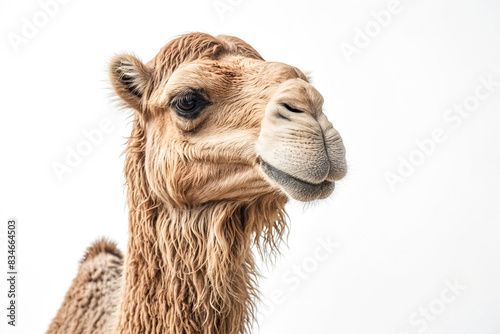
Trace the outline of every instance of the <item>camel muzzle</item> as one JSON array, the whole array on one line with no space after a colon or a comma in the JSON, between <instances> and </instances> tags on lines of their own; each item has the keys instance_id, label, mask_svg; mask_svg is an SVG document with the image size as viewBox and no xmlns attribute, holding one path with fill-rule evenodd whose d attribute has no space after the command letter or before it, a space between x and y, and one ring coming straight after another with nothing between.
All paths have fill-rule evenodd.
<instances>
[{"instance_id":1,"label":"camel muzzle","mask_svg":"<svg viewBox=\"0 0 500 334\"><path fill-rule=\"evenodd\" d=\"M261 159L260 169L271 182L278 184L290 197L300 201L310 201L327 198L333 191L335 187L334 182L343 178L347 171L345 155L345 148L341 136L322 111L323 97L313 86L301 79L290 79L281 84L267 106L259 138L257 142L257 153Z\"/></svg>"}]
</instances>

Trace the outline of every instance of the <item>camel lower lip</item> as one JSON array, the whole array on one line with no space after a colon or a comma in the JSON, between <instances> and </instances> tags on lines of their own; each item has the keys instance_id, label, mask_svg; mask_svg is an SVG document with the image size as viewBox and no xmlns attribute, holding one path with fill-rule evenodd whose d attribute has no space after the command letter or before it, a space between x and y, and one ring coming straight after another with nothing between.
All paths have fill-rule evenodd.
<instances>
[{"instance_id":1,"label":"camel lower lip","mask_svg":"<svg viewBox=\"0 0 500 334\"><path fill-rule=\"evenodd\" d=\"M306 202L326 198L333 192L336 183L329 181L324 181L318 184L309 183L292 176L280 170L264 161L261 161L261 167L264 173L282 187L289 196L297 200Z\"/></svg>"}]
</instances>

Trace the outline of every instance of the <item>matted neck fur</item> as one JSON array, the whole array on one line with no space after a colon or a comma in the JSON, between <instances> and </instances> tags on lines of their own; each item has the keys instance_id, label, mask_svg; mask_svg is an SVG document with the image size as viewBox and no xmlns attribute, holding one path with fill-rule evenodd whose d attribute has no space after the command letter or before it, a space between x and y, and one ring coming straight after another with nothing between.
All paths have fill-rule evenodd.
<instances>
[{"instance_id":1,"label":"matted neck fur","mask_svg":"<svg viewBox=\"0 0 500 334\"><path fill-rule=\"evenodd\" d=\"M117 299L108 307L114 310L105 325L91 327L94 333L110 331L114 333L239 334L249 332L255 311L257 273L251 247L256 244L265 256L274 252L286 228L284 207L289 197L303 202L327 198L333 191L335 182L346 174L345 151L342 139L322 111L323 98L299 69L282 63L266 62L250 45L235 37L190 33L175 39L162 48L153 60L145 64L132 55L117 55L110 63L110 80L117 94L126 105L134 110L133 130L127 146L125 171L129 211L129 240L121 277L110 291Z\"/></svg>"}]
</instances>

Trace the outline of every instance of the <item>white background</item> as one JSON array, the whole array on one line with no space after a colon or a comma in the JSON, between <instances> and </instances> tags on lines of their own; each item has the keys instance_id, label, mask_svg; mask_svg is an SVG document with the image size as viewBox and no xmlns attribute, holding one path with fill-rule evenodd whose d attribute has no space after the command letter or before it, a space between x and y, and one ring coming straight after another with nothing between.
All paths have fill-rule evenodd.
<instances>
[{"instance_id":1,"label":"white background","mask_svg":"<svg viewBox=\"0 0 500 334\"><path fill-rule=\"evenodd\" d=\"M43 9L37 1L1 0L0 5L1 106L0 137L1 152L0 185L1 252L5 254L5 222L10 216L19 219L19 325L6 333L44 333L55 314L77 270L84 249L99 236L108 236L125 249L127 222L123 184L123 145L130 130L125 113L115 110L108 96L106 66L113 54L129 50L147 62L169 39L191 30L239 36L255 47L267 60L284 62L312 72L313 82L325 98L325 112L345 140L350 170L331 199L310 205L291 203L287 209L292 220L288 246L273 268L263 268L261 320L253 333L401 334L405 333L500 334L500 149L500 85L457 125L444 119L449 109L473 98L482 77L500 81L500 2L492 0L401 0L398 13L391 16L390 23L378 30L371 12L388 8L389 1L306 1L220 0L231 8L219 14L212 1L68 1L33 35L15 49L7 36L21 35L25 17L29 22ZM55 162L65 163L68 147L75 149L85 138L83 131L95 130L103 119L111 120L113 128L82 162L59 181L51 165ZM408 160L412 155L420 164L392 189L386 179L387 173L397 173L401 158ZM437 128L442 130L446 139L424 157L415 142L428 139ZM359 29L371 28L369 41L348 59L340 46L354 45ZM0 280L1 328L3 334L6 327L6 281ZM317 248L329 240L338 243L331 254ZM456 297L447 290L447 281L462 286ZM427 321L419 312L431 308ZM304 274L290 271L299 266Z\"/></svg>"}]
</instances>

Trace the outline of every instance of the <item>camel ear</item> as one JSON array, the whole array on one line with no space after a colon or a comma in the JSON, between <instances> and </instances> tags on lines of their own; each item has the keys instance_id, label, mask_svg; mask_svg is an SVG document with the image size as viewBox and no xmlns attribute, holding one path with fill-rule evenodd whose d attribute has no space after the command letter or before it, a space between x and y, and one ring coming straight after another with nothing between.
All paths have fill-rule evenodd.
<instances>
[{"instance_id":1,"label":"camel ear","mask_svg":"<svg viewBox=\"0 0 500 334\"><path fill-rule=\"evenodd\" d=\"M109 67L109 75L112 86L119 97L129 106L139 111L142 111L142 98L148 86L151 76L151 69L134 56L123 54L112 57Z\"/></svg>"}]
</instances>

